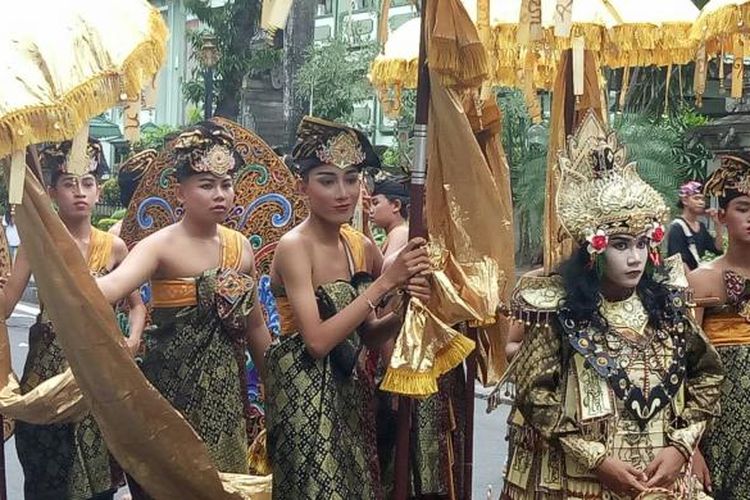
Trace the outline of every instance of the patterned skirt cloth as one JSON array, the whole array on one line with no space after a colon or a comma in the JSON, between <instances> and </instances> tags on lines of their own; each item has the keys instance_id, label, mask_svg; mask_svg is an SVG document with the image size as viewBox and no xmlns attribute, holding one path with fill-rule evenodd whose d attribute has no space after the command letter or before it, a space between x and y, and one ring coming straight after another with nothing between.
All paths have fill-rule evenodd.
<instances>
[{"instance_id":1,"label":"patterned skirt cloth","mask_svg":"<svg viewBox=\"0 0 750 500\"><path fill-rule=\"evenodd\" d=\"M721 414L706 433L702 442L701 447L710 470L714 495L715 499L750 499L750 475L747 470L750 465L750 345L719 347L718 350L726 372L726 376L722 390L721 405Z\"/></svg>"}]
</instances>

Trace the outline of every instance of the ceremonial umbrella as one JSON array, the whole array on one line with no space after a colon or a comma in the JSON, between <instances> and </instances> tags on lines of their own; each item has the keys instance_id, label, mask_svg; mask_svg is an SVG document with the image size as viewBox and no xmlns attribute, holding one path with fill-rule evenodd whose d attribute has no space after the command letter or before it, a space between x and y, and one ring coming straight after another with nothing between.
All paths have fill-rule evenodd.
<instances>
[{"instance_id":1,"label":"ceremonial umbrella","mask_svg":"<svg viewBox=\"0 0 750 500\"><path fill-rule=\"evenodd\" d=\"M158 70L165 56L168 31L160 13L145 0L60 0L53 2L46 0L28 0L17 4L4 12L3 29L0 33L0 58L3 70L0 74L0 157L12 154L10 193L11 203L20 203L23 183L24 151L27 146L47 141L62 141L77 136L71 166L73 170L84 168L83 153L87 132L84 126L90 118L123 101L139 97L144 82L152 78Z\"/></svg>"},{"instance_id":2,"label":"ceremonial umbrella","mask_svg":"<svg viewBox=\"0 0 750 500\"><path fill-rule=\"evenodd\" d=\"M700 104L706 86L707 60L713 55L720 55L719 72L720 80L723 85L724 75L724 54L728 52L733 56L731 97L736 98L741 98L743 89L744 69L743 59L747 53L746 48L748 29L748 24L750 20L750 0L711 0L704 6L692 28L691 38L700 44L696 56L696 66L694 88L698 105Z\"/></svg>"}]
</instances>

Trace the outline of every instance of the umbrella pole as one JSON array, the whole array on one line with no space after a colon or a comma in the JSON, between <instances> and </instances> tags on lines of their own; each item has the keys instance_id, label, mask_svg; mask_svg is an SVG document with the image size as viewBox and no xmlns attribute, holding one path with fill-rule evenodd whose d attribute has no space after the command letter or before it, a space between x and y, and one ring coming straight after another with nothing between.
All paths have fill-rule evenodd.
<instances>
[{"instance_id":1,"label":"umbrella pole","mask_svg":"<svg viewBox=\"0 0 750 500\"><path fill-rule=\"evenodd\" d=\"M475 383L477 371L477 350L476 347L466 359L465 411L464 447L463 464L463 498L467 500L472 500L473 482L473 447L474 425L475 393ZM479 341L476 327L467 327L467 336L475 342Z\"/></svg>"},{"instance_id":2,"label":"umbrella pole","mask_svg":"<svg viewBox=\"0 0 750 500\"><path fill-rule=\"evenodd\" d=\"M426 0L421 0L421 35L418 65L419 70L418 77L414 131L415 145L415 151L410 183L410 213L409 234L410 238L427 236L427 232L424 219L424 201L427 164L427 127L429 110L430 90L429 73L426 60ZM398 403L397 431L395 465L394 500L406 500L409 494L410 474L411 469L409 461L412 407L412 402L410 398L400 395Z\"/></svg>"}]
</instances>

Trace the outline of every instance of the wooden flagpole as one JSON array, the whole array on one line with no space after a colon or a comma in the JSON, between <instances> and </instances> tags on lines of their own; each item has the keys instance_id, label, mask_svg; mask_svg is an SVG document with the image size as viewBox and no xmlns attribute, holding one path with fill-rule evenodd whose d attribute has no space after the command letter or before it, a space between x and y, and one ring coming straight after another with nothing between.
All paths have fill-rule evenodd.
<instances>
[{"instance_id":1,"label":"wooden flagpole","mask_svg":"<svg viewBox=\"0 0 750 500\"><path fill-rule=\"evenodd\" d=\"M427 233L424 218L424 201L427 166L427 128L429 111L430 91L430 84L426 53L426 23L426 6L427 0L421 0L421 32L418 65L418 76L414 132L415 144L414 160L411 173L410 192L410 208L409 237L426 237ZM397 437L396 444L394 500L407 500L409 493L411 464L409 459L412 409L412 400L408 397L400 396L398 402Z\"/></svg>"}]
</instances>

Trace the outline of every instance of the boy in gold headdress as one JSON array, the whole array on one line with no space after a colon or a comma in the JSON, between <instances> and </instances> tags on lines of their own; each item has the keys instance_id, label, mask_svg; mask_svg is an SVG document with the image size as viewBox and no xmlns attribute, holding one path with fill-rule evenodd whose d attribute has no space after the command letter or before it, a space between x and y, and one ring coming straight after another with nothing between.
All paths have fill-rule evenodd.
<instances>
[{"instance_id":1,"label":"boy in gold headdress","mask_svg":"<svg viewBox=\"0 0 750 500\"><path fill-rule=\"evenodd\" d=\"M614 499L690 497L702 494L700 486L687 469L701 434L717 414L723 372L718 356L689 315L683 284L663 267L657 248L665 235L662 223L668 211L662 197L638 176L634 163L625 165L625 152L612 131L606 131L593 114L588 114L559 161L561 178L556 208L564 228L581 246L553 277L523 277L511 297L516 316L527 324L523 344L516 356L514 374L517 385L516 412L512 421L513 446L506 474L504 497L516 499L561 498ZM682 270L681 262L671 266L675 273Z\"/></svg>"},{"instance_id":2,"label":"boy in gold headdress","mask_svg":"<svg viewBox=\"0 0 750 500\"><path fill-rule=\"evenodd\" d=\"M359 131L334 123L308 117L301 122L293 154L301 189L309 203L310 215L281 239L275 253L271 271L272 286L277 299L282 326L282 336L269 347L266 364L268 373L266 385L268 443L274 478L274 498L294 500L326 498L381 499L372 410L372 375L363 367L364 347L375 349L397 334L402 319L398 313L376 314L400 286L407 287L420 298L428 297L425 280L415 276L429 265L422 239L409 242L381 275L380 255L372 241L347 226L354 213L360 191L359 171L366 165L378 167L379 161L366 137Z\"/></svg>"},{"instance_id":3,"label":"boy in gold headdress","mask_svg":"<svg viewBox=\"0 0 750 500\"><path fill-rule=\"evenodd\" d=\"M717 498L750 498L750 477L747 473L747 466L750 461L750 446L747 441L750 428L750 389L746 381L750 366L750 161L746 156L727 156L721 158L721 167L711 175L705 186L705 195L718 197L720 223L725 224L730 241L726 254L692 272L688 277L698 302L708 302L708 308L696 310L696 317L720 355L726 371L726 377L721 400L722 414L707 432L701 445L710 473L708 483Z\"/></svg>"},{"instance_id":4,"label":"boy in gold headdress","mask_svg":"<svg viewBox=\"0 0 750 500\"><path fill-rule=\"evenodd\" d=\"M118 485L113 481L109 453L93 417L89 415L76 424L34 425L18 421L16 429L16 446L25 477L24 490L26 499L110 499ZM127 254L127 248L120 238L97 229L91 225L91 214L100 194L99 180L106 167L99 142L90 138L87 149L88 170L80 176L68 172L71 142L50 145L42 149L40 155L42 167L50 175L49 192L58 209L59 216L86 257L91 273L97 276L106 274L119 265ZM42 312L29 333L29 352L21 381L22 391L28 392L44 381L66 370L68 366L53 326L46 315L42 303ZM29 280L31 271L22 247L6 288L7 305L6 316L11 314ZM131 336L126 342L133 353L139 344L145 321L145 309L134 286L126 294L130 309Z\"/></svg>"},{"instance_id":5,"label":"boy in gold headdress","mask_svg":"<svg viewBox=\"0 0 750 500\"><path fill-rule=\"evenodd\" d=\"M113 304L128 290L150 280L152 289L152 327L147 334L142 369L149 381L185 418L204 442L217 469L223 472L248 473L246 424L243 412L245 394L241 391L246 345L259 369L263 374L263 354L271 339L257 301L254 258L250 243L242 234L221 225L234 205L233 173L241 160L234 150L234 138L228 130L212 122L202 122L183 131L173 145L178 198L184 211L182 220L159 230L137 243L120 267L97 281L105 297Z\"/></svg>"}]
</instances>

